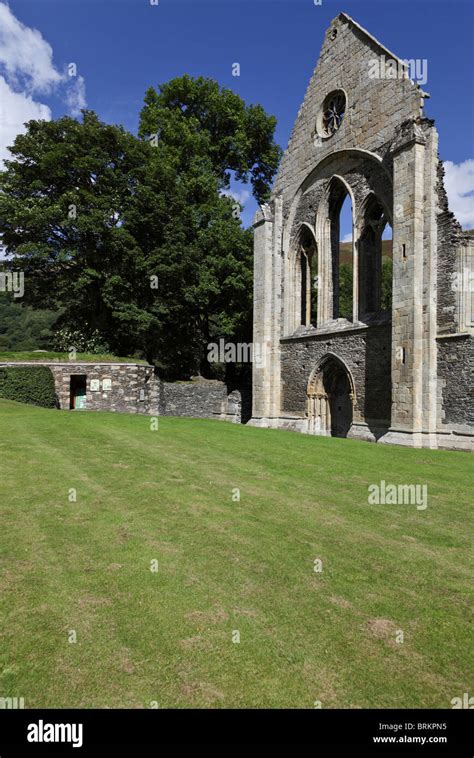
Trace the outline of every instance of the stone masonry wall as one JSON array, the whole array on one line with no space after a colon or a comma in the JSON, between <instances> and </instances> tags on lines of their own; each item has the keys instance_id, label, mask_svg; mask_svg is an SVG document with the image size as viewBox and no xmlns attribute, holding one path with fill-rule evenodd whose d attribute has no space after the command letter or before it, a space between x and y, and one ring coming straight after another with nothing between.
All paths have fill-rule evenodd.
<instances>
[{"instance_id":1,"label":"stone masonry wall","mask_svg":"<svg viewBox=\"0 0 474 758\"><path fill-rule=\"evenodd\" d=\"M327 30L318 63L308 86L304 101L300 109L275 183L273 196L283 193L285 213L298 188L317 164L332 152L353 148L368 150L384 157L394 137L394 128L407 120L420 116L423 99L421 90L408 79L378 79L369 77L371 61L384 55L387 60L395 56L344 14L340 14ZM327 93L338 88L343 89L347 95L347 110L341 127L330 139L314 140L316 124L323 100Z\"/></svg>"},{"instance_id":2,"label":"stone masonry wall","mask_svg":"<svg viewBox=\"0 0 474 758\"><path fill-rule=\"evenodd\" d=\"M5 363L0 365L40 367L47 366L54 376L58 407L63 410L70 410L71 376L86 376L86 410L137 413L152 415L179 416L222 419L237 423L246 422L250 416L249 405L250 387L228 388L223 381L163 382L157 375L153 366L142 364L111 363L51 362Z\"/></svg>"},{"instance_id":3,"label":"stone masonry wall","mask_svg":"<svg viewBox=\"0 0 474 758\"><path fill-rule=\"evenodd\" d=\"M456 283L454 279L457 271L457 253L460 247L466 240L466 235L452 213L449 211L446 191L444 187L444 165L439 160L438 169L438 177L437 192L440 212L437 217L438 233L437 287L437 316L439 333L454 333L458 331L456 308Z\"/></svg>"},{"instance_id":4,"label":"stone masonry wall","mask_svg":"<svg viewBox=\"0 0 474 758\"><path fill-rule=\"evenodd\" d=\"M474 337L470 335L438 340L438 373L441 392L441 402L440 425L469 425L474 426Z\"/></svg>"},{"instance_id":5,"label":"stone masonry wall","mask_svg":"<svg viewBox=\"0 0 474 758\"><path fill-rule=\"evenodd\" d=\"M344 361L352 374L355 386L357 408L365 421L375 421L390 422L391 404L391 386L390 382L391 360L391 333L390 324L337 335L334 334L283 340L281 344L282 387L283 404L282 413L296 414L304 416L306 411L306 396L308 381L312 371L320 359L327 353L332 353Z\"/></svg>"},{"instance_id":6,"label":"stone masonry wall","mask_svg":"<svg viewBox=\"0 0 474 758\"><path fill-rule=\"evenodd\" d=\"M140 413L158 413L159 390L154 375L153 367L140 364L103 364L90 364L68 362L67 364L49 364L55 380L60 409L70 409L70 384L72 375L86 375L86 410L103 410L117 412Z\"/></svg>"},{"instance_id":7,"label":"stone masonry wall","mask_svg":"<svg viewBox=\"0 0 474 758\"><path fill-rule=\"evenodd\" d=\"M161 383L160 404L160 415L169 416L182 416L207 418L226 413L227 389L225 383L218 381L207 382L185 382Z\"/></svg>"}]
</instances>

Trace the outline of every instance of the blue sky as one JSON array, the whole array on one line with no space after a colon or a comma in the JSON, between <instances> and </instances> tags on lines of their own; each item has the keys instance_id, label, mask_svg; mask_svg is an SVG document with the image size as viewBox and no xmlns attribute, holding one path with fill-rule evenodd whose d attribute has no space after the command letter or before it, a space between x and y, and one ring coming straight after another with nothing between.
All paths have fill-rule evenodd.
<instances>
[{"instance_id":1,"label":"blue sky","mask_svg":"<svg viewBox=\"0 0 474 758\"><path fill-rule=\"evenodd\" d=\"M240 94L248 102L258 102L278 119L277 141L285 148L295 118L317 59L325 30L335 15L344 10L401 58L425 58L428 62L428 83L422 87L432 95L424 112L435 120L440 134L440 154L448 164L448 188L451 205L466 228L474 226L472 194L474 187L473 115L474 63L472 37L474 25L474 4L466 0L380 0L376 2L323 0L320 6L309 0L160 0L156 7L148 0L13 0L1 2L20 25L0 32L0 73L4 78L4 106L10 115L10 134L14 128L14 113L42 113L54 118L67 112L75 114L84 101L106 121L121 124L135 132L145 89L186 73L211 77ZM251 222L256 203L247 197L243 215L245 225ZM65 76L66 65L76 63L78 76L73 80ZM28 63L28 45L34 41L37 66ZM232 63L240 63L241 77L232 77ZM32 28L41 34L30 37ZM0 142L6 138L0 127ZM25 48L12 59L24 43Z\"/></svg>"}]
</instances>

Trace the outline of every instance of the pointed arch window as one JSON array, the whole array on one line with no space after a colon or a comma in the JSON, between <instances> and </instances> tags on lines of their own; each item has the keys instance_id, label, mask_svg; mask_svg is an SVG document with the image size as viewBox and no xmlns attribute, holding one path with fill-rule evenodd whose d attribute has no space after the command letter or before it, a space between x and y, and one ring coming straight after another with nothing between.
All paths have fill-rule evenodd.
<instances>
[{"instance_id":1,"label":"pointed arch window","mask_svg":"<svg viewBox=\"0 0 474 758\"><path fill-rule=\"evenodd\" d=\"M330 244L328 266L330 266L330 291L332 295L328 317L333 319L344 318L349 321L353 321L353 265L352 222L353 213L352 206L352 199L346 185L338 178L334 176L329 189L328 216L330 227ZM342 229L341 235L341 221L344 217L347 223L347 229Z\"/></svg>"},{"instance_id":2,"label":"pointed arch window","mask_svg":"<svg viewBox=\"0 0 474 758\"><path fill-rule=\"evenodd\" d=\"M365 205L358 244L359 298L359 317L363 318L391 308L392 272L392 256L391 227L383 207L375 195L371 195Z\"/></svg>"},{"instance_id":3,"label":"pointed arch window","mask_svg":"<svg viewBox=\"0 0 474 758\"><path fill-rule=\"evenodd\" d=\"M299 296L300 306L299 321L301 325L306 326L312 325L316 326L317 320L317 302L318 290L317 267L317 249L313 233L308 226L303 225L300 232L299 239L297 259L297 271L299 282Z\"/></svg>"}]
</instances>

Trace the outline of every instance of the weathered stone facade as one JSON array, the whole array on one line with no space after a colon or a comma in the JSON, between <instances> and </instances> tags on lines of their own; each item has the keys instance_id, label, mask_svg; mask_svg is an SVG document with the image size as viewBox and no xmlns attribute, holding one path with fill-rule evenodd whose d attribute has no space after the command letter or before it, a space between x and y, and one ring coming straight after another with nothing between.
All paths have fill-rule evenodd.
<instances>
[{"instance_id":1,"label":"weathered stone facade","mask_svg":"<svg viewBox=\"0 0 474 758\"><path fill-rule=\"evenodd\" d=\"M71 377L80 376L86 376L85 409L97 411L102 410L117 412L140 413L157 413L159 404L159 388L154 379L154 370L151 366L139 364L114 363L105 363L91 364L71 362L65 365L59 364L49 364L55 380L59 408L64 410L72 408L71 395Z\"/></svg>"},{"instance_id":2,"label":"weathered stone facade","mask_svg":"<svg viewBox=\"0 0 474 758\"><path fill-rule=\"evenodd\" d=\"M448 207L434 123L423 115L426 95L408 76L408 67L345 14L339 14L327 31L319 60L299 113L268 204L259 209L254 222L254 342L263 346L265 361L253 368L253 424L417 446L472 449L474 428L472 379L474 323L472 284L474 238L462 230ZM352 203L351 283L344 285L340 267L339 213L346 196ZM388 224L393 230L391 307L382 306L382 234ZM373 74L383 70L387 60L395 64L396 77ZM351 313L342 315L343 295L350 286Z\"/></svg>"},{"instance_id":3,"label":"weathered stone facade","mask_svg":"<svg viewBox=\"0 0 474 758\"><path fill-rule=\"evenodd\" d=\"M375 440L389 425L391 408L390 377L391 370L390 327L382 324L378 327L354 329L351 333L346 330L340 334L333 332L308 340L304 337L293 339L281 340L282 411L285 417L306 417L308 401L308 378L311 371L329 353L341 358L352 374L354 384L358 389L353 398L354 412L353 427L358 422L360 432L367 437L372 436Z\"/></svg>"}]
</instances>

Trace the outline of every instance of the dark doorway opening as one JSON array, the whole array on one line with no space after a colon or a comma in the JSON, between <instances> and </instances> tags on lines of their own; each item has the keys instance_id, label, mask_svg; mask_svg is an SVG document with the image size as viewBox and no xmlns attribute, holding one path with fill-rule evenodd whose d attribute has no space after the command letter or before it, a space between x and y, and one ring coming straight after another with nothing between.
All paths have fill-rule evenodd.
<instances>
[{"instance_id":1,"label":"dark doorway opening","mask_svg":"<svg viewBox=\"0 0 474 758\"><path fill-rule=\"evenodd\" d=\"M333 354L328 354L321 359L318 367L311 374L307 390L308 401L307 409L309 433L328 435L339 437L347 437L352 425L355 394L353 383L350 373L343 361Z\"/></svg>"},{"instance_id":2,"label":"dark doorway opening","mask_svg":"<svg viewBox=\"0 0 474 758\"><path fill-rule=\"evenodd\" d=\"M87 377L86 375L71 375L70 384L70 409L86 409L86 399Z\"/></svg>"},{"instance_id":3,"label":"dark doorway opening","mask_svg":"<svg viewBox=\"0 0 474 758\"><path fill-rule=\"evenodd\" d=\"M352 424L352 413L353 409L351 395L351 389L349 380L345 371L336 366L329 374L327 380L331 422L331 436L340 437L346 437Z\"/></svg>"}]
</instances>

